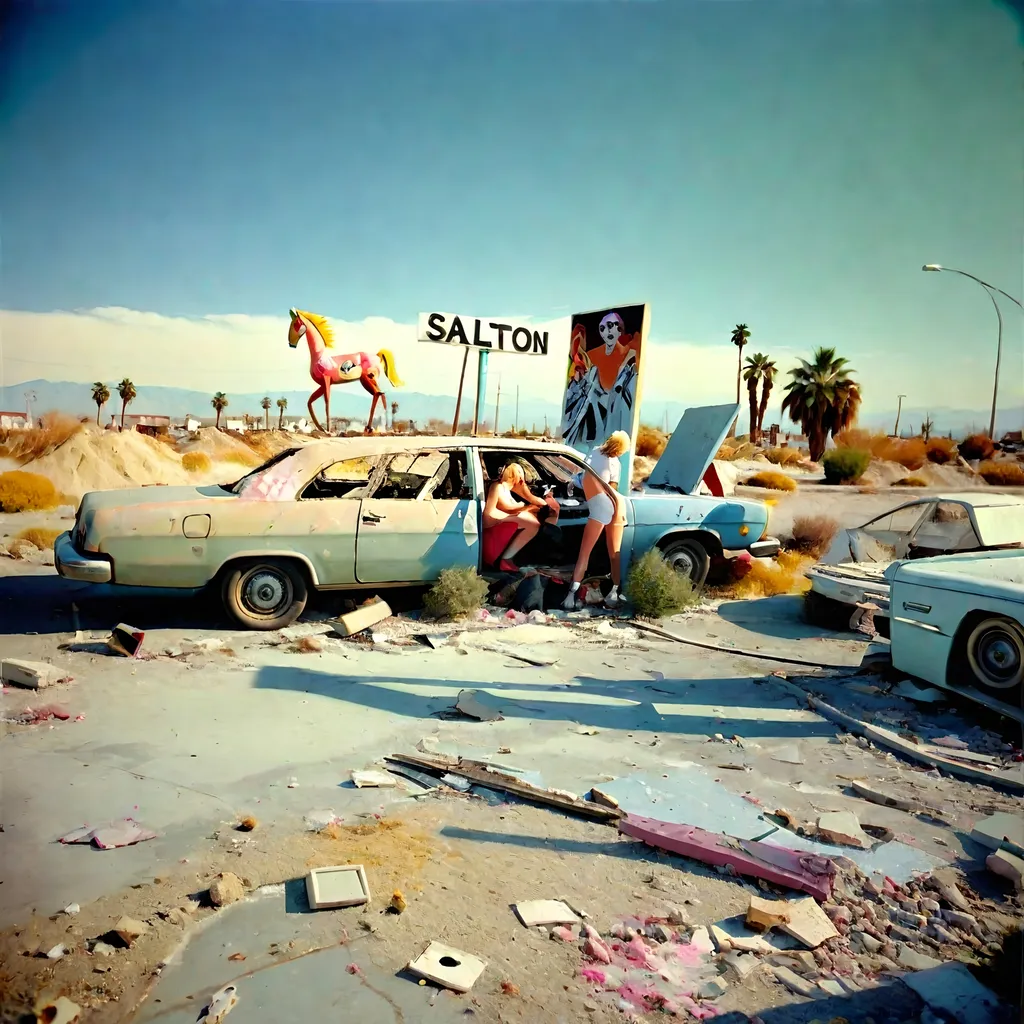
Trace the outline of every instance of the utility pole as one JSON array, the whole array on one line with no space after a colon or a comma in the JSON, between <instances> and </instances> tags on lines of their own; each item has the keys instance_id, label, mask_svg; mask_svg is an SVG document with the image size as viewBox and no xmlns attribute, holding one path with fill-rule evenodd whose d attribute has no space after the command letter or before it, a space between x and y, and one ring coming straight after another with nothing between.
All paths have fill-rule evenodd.
<instances>
[{"instance_id":1,"label":"utility pole","mask_svg":"<svg viewBox=\"0 0 1024 1024\"><path fill-rule=\"evenodd\" d=\"M898 394L898 407L895 426L894 429L894 436L898 438L899 436L899 424L901 412L902 399L907 396L904 394Z\"/></svg>"},{"instance_id":2,"label":"utility pole","mask_svg":"<svg viewBox=\"0 0 1024 1024\"><path fill-rule=\"evenodd\" d=\"M498 421L500 405L501 387L501 376L499 373L497 388L497 392L493 430L493 434L496 438L499 432Z\"/></svg>"},{"instance_id":3,"label":"utility pole","mask_svg":"<svg viewBox=\"0 0 1024 1024\"><path fill-rule=\"evenodd\" d=\"M31 406L37 399L36 391L27 391L24 393L24 397L26 404L26 410L27 426L31 428L33 425L33 420Z\"/></svg>"},{"instance_id":4,"label":"utility pole","mask_svg":"<svg viewBox=\"0 0 1024 1024\"><path fill-rule=\"evenodd\" d=\"M515 430L518 435L519 429L518 425L519 409L519 387L517 384L516 393L515 422Z\"/></svg>"}]
</instances>

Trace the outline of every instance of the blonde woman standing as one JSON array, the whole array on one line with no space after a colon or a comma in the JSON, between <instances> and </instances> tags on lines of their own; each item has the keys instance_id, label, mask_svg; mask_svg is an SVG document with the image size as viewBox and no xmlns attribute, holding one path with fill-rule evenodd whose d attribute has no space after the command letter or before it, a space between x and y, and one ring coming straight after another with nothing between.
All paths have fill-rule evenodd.
<instances>
[{"instance_id":1,"label":"blonde woman standing","mask_svg":"<svg viewBox=\"0 0 1024 1024\"><path fill-rule=\"evenodd\" d=\"M613 586L606 599L606 604L613 607L619 603L621 541L625 524L625 505L617 490L620 479L620 459L629 449L631 441L628 434L620 430L612 433L602 445L593 449L585 460L593 473L583 473L583 491L587 500L589 517L585 527L578 559L573 573L570 591L562 606L568 611L576 607L579 588L588 566L590 556L602 532L604 533L608 550Z\"/></svg>"}]
</instances>

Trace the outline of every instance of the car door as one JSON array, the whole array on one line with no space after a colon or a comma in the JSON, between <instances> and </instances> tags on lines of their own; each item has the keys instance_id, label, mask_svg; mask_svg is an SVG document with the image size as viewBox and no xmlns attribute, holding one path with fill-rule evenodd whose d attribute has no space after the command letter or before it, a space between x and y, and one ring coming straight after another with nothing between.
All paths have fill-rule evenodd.
<instances>
[{"instance_id":1,"label":"car door","mask_svg":"<svg viewBox=\"0 0 1024 1024\"><path fill-rule=\"evenodd\" d=\"M356 576L360 583L430 582L436 579L444 568L479 568L479 504L472 495L465 450L423 449L391 456L380 480L361 503L356 542Z\"/></svg>"},{"instance_id":2,"label":"car door","mask_svg":"<svg viewBox=\"0 0 1024 1024\"><path fill-rule=\"evenodd\" d=\"M925 499L900 506L849 532L849 544L852 557L855 562L892 561L906 558L915 530L930 514L934 505L934 500Z\"/></svg>"}]
</instances>

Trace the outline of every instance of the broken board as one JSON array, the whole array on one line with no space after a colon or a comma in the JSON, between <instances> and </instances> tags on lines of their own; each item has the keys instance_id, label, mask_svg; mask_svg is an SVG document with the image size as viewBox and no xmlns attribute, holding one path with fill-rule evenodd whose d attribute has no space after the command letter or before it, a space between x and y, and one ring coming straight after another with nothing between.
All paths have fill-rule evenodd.
<instances>
[{"instance_id":1,"label":"broken board","mask_svg":"<svg viewBox=\"0 0 1024 1024\"><path fill-rule=\"evenodd\" d=\"M369 902L370 893L366 874L363 865L341 865L314 869L306 876L306 891L310 907L315 910L330 909L360 905Z\"/></svg>"},{"instance_id":2,"label":"broken board","mask_svg":"<svg viewBox=\"0 0 1024 1024\"><path fill-rule=\"evenodd\" d=\"M468 992L486 967L486 963L479 958L433 940L420 955L407 966L410 971L428 980L457 992Z\"/></svg>"},{"instance_id":3,"label":"broken board","mask_svg":"<svg viewBox=\"0 0 1024 1024\"><path fill-rule=\"evenodd\" d=\"M835 938L839 934L826 914L811 896L786 901L785 905L789 920L780 925L781 930L811 949L815 949L828 939Z\"/></svg>"},{"instance_id":4,"label":"broken board","mask_svg":"<svg viewBox=\"0 0 1024 1024\"><path fill-rule=\"evenodd\" d=\"M556 900L532 900L514 904L514 910L525 927L577 924L579 920L578 915L564 902Z\"/></svg>"}]
</instances>

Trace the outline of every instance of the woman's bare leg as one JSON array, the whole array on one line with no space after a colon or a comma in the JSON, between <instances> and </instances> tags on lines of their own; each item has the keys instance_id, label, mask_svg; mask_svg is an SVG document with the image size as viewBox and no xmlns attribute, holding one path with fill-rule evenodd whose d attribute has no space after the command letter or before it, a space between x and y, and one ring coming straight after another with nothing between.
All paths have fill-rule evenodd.
<instances>
[{"instance_id":1,"label":"woman's bare leg","mask_svg":"<svg viewBox=\"0 0 1024 1024\"><path fill-rule=\"evenodd\" d=\"M605 529L605 525L594 519L589 519L584 529L580 550L572 578L572 583L579 584L585 575L591 554L601 533Z\"/></svg>"},{"instance_id":2,"label":"woman's bare leg","mask_svg":"<svg viewBox=\"0 0 1024 1024\"><path fill-rule=\"evenodd\" d=\"M613 586L617 588L621 585L621 545L625 522L612 522L606 527L605 534L610 563Z\"/></svg>"},{"instance_id":3,"label":"woman's bare leg","mask_svg":"<svg viewBox=\"0 0 1024 1024\"><path fill-rule=\"evenodd\" d=\"M539 533L540 523L536 516L531 512L522 512L513 518L520 528L501 556L502 561L510 560L530 542Z\"/></svg>"}]
</instances>

